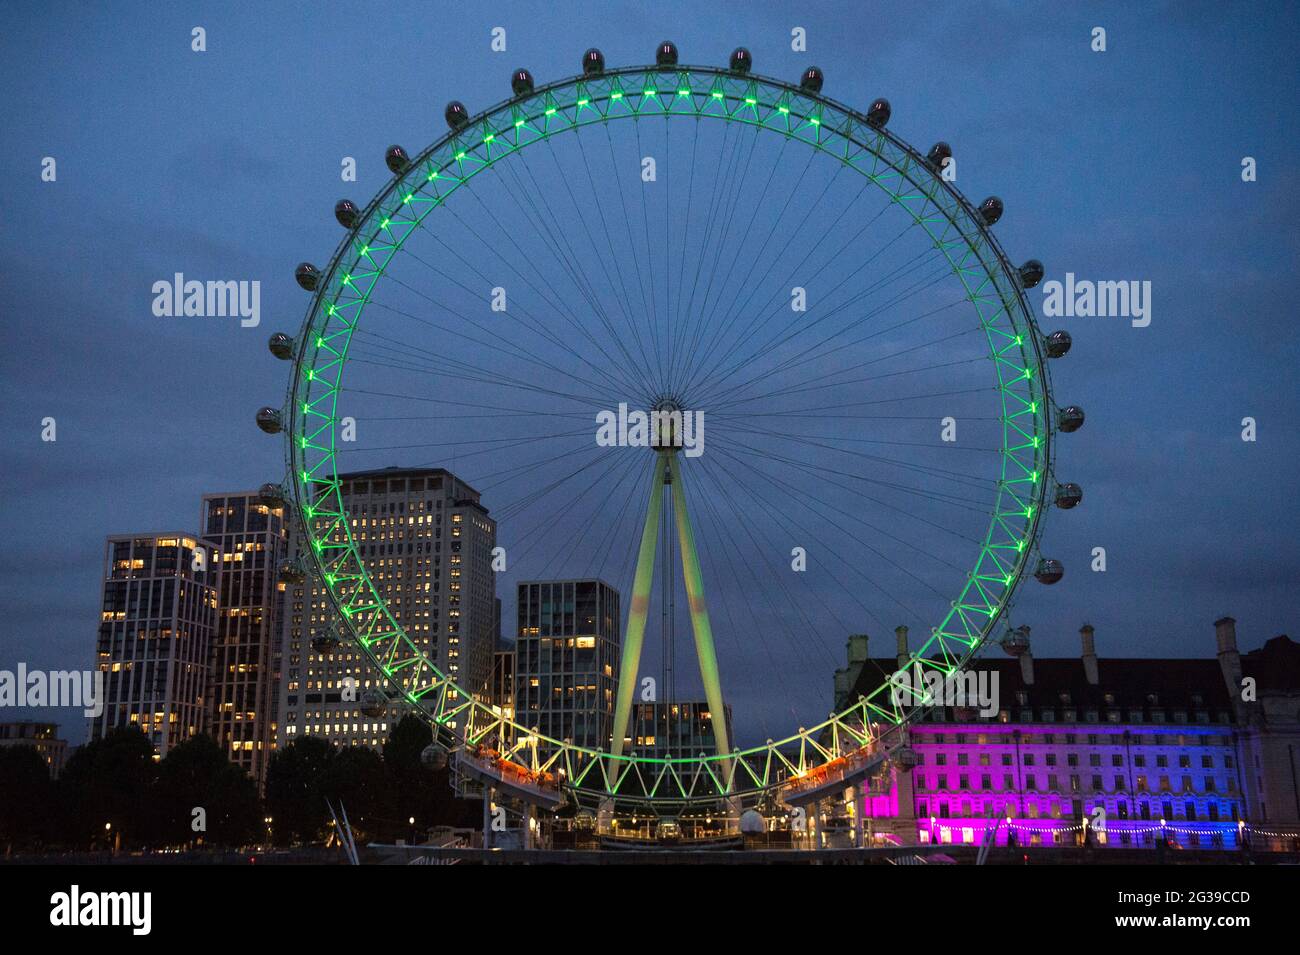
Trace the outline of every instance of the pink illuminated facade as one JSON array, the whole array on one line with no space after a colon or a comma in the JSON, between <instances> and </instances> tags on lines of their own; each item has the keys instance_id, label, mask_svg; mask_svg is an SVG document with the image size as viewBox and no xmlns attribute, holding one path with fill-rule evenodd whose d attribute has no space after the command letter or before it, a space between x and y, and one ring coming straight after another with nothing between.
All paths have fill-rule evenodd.
<instances>
[{"instance_id":1,"label":"pink illuminated facade","mask_svg":"<svg viewBox=\"0 0 1300 955\"><path fill-rule=\"evenodd\" d=\"M1097 659L1091 626L1082 628L1080 658L1036 660L1027 647L1018 658L983 658L971 667L992 692L988 707L938 706L906 733L917 764L868 781L857 805L823 804L828 844L835 832L851 831L853 815L860 810L864 840L953 844L1042 846L1155 847L1162 840L1171 849L1208 848L1295 849L1300 842L1300 808L1295 781L1300 761L1300 646L1283 635L1244 655L1236 647L1235 620L1216 621L1217 659ZM868 659L864 637L851 639L849 667L836 674L837 695L865 692L906 659L906 631L899 628L898 658Z\"/></svg>"}]
</instances>

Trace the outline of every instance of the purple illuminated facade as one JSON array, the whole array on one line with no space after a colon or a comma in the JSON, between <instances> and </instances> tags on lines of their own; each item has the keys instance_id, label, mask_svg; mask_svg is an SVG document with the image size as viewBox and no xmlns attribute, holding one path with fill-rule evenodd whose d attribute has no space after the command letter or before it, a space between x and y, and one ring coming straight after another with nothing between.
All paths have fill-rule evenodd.
<instances>
[{"instance_id":1,"label":"purple illuminated facade","mask_svg":"<svg viewBox=\"0 0 1300 955\"><path fill-rule=\"evenodd\" d=\"M1295 849L1300 841L1300 802L1295 785L1300 764L1300 646L1285 636L1274 637L1259 649L1242 655L1236 645L1235 620L1216 621L1217 659L1097 659L1091 626L1081 629L1081 657L1036 660L1027 646L1017 657L980 659L971 668L988 697L985 706L939 706L908 730L908 741L918 764L871 781L855 806L832 805L826 810L829 834L861 811L863 838L903 842L1045 846L1154 847L1162 840L1173 849L1207 848ZM867 691L906 660L906 631L899 628L898 658L868 658L863 636L851 639L849 667L836 674L837 696Z\"/></svg>"}]
</instances>

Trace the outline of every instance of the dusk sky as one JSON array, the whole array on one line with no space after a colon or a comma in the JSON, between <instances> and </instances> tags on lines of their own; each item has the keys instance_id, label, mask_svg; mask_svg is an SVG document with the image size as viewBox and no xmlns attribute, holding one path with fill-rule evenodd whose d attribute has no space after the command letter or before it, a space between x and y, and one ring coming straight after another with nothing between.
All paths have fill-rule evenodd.
<instances>
[{"instance_id":1,"label":"dusk sky","mask_svg":"<svg viewBox=\"0 0 1300 955\"><path fill-rule=\"evenodd\" d=\"M1066 579L1049 589L1027 580L1014 619L1033 626L1037 656L1078 655L1078 626L1093 623L1102 656L1203 656L1213 653L1213 620L1234 615L1244 650L1296 629L1300 572L1296 299L1300 261L1296 63L1300 54L1296 4L1039 4L1029 11L1003 3L565 4L359 4L179 5L28 3L9 9L0 43L0 84L6 99L0 206L4 260L3 434L0 668L82 669L93 665L105 534L198 529L202 493L250 488L283 478L283 445L256 430L254 410L280 401L289 370L265 349L271 331L297 332L309 300L292 278L299 260L325 263L341 237L330 210L341 195L363 204L390 179L381 157L391 142L415 153L444 134L443 105L459 98L473 114L509 96L510 71L524 65L542 83L575 74L587 46L601 47L610 67L651 62L658 41L673 39L685 64L723 65L737 44L753 51L755 73L793 81L812 63L826 71L825 95L862 110L878 95L892 101L891 130L920 148L945 139L959 158L959 186L973 200L995 192L1007 206L995 233L1013 261L1041 258L1047 277L1151 282L1151 324L1135 328L1127 318L1039 318L1044 331L1067 328L1075 346L1052 370L1058 402L1086 408L1087 426L1059 440L1057 474L1085 489L1079 509L1049 514L1042 552L1066 563ZM261 281L261 325L243 329L236 318L155 317L152 286L180 271L190 278ZM81 714L24 712L9 718L54 718L73 743L83 739ZM358 182L339 182L340 159L358 158ZM892 654L892 634L871 628L875 653ZM1106 548L1107 572L1089 572L1092 548ZM807 29L808 53L790 50L792 28ZM494 26L507 29L507 53L489 49ZM833 666L818 659L815 681L828 692ZM429 464L429 453L366 464ZM1258 181L1242 182L1242 158L1256 159ZM57 442L41 441L41 420L57 420ZM191 51L193 27L206 29L207 52ZM1242 441L1242 418L1257 420L1258 440ZM41 181L43 158L57 160L57 181ZM1105 53L1089 49L1095 26L1107 32ZM1042 286L1029 299L1041 314Z\"/></svg>"}]
</instances>

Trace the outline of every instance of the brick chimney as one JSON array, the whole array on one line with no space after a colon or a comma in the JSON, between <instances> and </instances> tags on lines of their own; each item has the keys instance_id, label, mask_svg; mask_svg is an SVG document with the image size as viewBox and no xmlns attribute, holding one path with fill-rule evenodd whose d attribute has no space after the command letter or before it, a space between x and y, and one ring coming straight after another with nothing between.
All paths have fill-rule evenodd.
<instances>
[{"instance_id":1,"label":"brick chimney","mask_svg":"<svg viewBox=\"0 0 1300 955\"><path fill-rule=\"evenodd\" d=\"M1226 615L1215 622L1217 653L1221 669L1229 695L1235 704L1241 702L1242 676L1241 656L1238 650L1234 619Z\"/></svg>"},{"instance_id":2,"label":"brick chimney","mask_svg":"<svg viewBox=\"0 0 1300 955\"><path fill-rule=\"evenodd\" d=\"M867 634L852 634L846 643L847 655L847 666L834 672L834 707L837 711L848 704L850 696L868 656L868 642L869 638Z\"/></svg>"},{"instance_id":3,"label":"brick chimney","mask_svg":"<svg viewBox=\"0 0 1300 955\"><path fill-rule=\"evenodd\" d=\"M896 640L897 666L900 671L907 666L910 659L910 654L908 646L908 626L899 626L895 628Z\"/></svg>"},{"instance_id":4,"label":"brick chimney","mask_svg":"<svg viewBox=\"0 0 1300 955\"><path fill-rule=\"evenodd\" d=\"M1082 650L1082 661L1087 681L1092 685L1097 685L1099 681L1098 660L1095 649L1094 634L1094 628L1089 624L1084 624L1080 630Z\"/></svg>"}]
</instances>

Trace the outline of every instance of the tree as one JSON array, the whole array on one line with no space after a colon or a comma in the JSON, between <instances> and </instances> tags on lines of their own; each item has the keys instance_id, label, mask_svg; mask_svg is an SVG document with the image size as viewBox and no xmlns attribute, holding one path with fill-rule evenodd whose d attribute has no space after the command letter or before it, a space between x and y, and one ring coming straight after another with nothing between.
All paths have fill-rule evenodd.
<instances>
[{"instance_id":1,"label":"tree","mask_svg":"<svg viewBox=\"0 0 1300 955\"><path fill-rule=\"evenodd\" d=\"M13 849L32 849L43 843L49 829L52 786L46 761L33 746L0 747L0 847L6 855Z\"/></svg>"},{"instance_id":2,"label":"tree","mask_svg":"<svg viewBox=\"0 0 1300 955\"><path fill-rule=\"evenodd\" d=\"M156 833L150 796L157 774L153 744L138 727L131 726L113 729L104 737L79 747L69 759L56 785L56 802L59 815L52 837L57 841L76 846L113 846L120 837L122 847L148 844Z\"/></svg>"},{"instance_id":3,"label":"tree","mask_svg":"<svg viewBox=\"0 0 1300 955\"><path fill-rule=\"evenodd\" d=\"M323 792L333 805L341 823L344 809L358 842L363 842L383 835L387 837L395 822L394 789L389 771L380 755L369 747L353 746L338 751L326 775Z\"/></svg>"},{"instance_id":4,"label":"tree","mask_svg":"<svg viewBox=\"0 0 1300 955\"><path fill-rule=\"evenodd\" d=\"M414 816L420 829L439 825L458 826L477 826L482 807L475 801L457 799L451 786L450 767L434 770L424 764L421 754L434 739L430 726L418 717L408 714L393 726L383 749L384 761L393 779L396 814L402 821Z\"/></svg>"},{"instance_id":5,"label":"tree","mask_svg":"<svg viewBox=\"0 0 1300 955\"><path fill-rule=\"evenodd\" d=\"M201 842L210 845L241 846L257 840L264 830L255 782L239 767L230 763L221 747L208 735L197 735L172 748L160 764L155 804L158 811L158 837L164 845L181 845ZM195 809L203 810L204 829L195 830Z\"/></svg>"},{"instance_id":6,"label":"tree","mask_svg":"<svg viewBox=\"0 0 1300 955\"><path fill-rule=\"evenodd\" d=\"M294 842L315 842L321 839L330 819L326 801L327 778L336 755L334 747L326 740L313 736L303 736L273 754L268 764L265 801L268 813L272 818L271 828L273 840L279 845L288 845Z\"/></svg>"}]
</instances>

